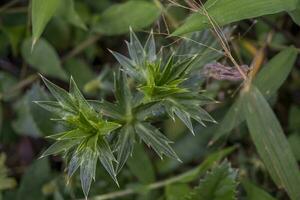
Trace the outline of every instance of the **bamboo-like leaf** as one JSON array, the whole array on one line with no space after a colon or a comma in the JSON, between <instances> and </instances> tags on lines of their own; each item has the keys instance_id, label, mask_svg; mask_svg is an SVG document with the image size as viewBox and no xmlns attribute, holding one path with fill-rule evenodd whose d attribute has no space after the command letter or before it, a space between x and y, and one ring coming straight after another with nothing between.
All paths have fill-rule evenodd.
<instances>
[{"instance_id":1,"label":"bamboo-like leaf","mask_svg":"<svg viewBox=\"0 0 300 200\"><path fill-rule=\"evenodd\" d=\"M289 14L295 23L299 25L300 27L300 2L299 0L295 10L290 11Z\"/></svg>"},{"instance_id":2,"label":"bamboo-like leaf","mask_svg":"<svg viewBox=\"0 0 300 200\"><path fill-rule=\"evenodd\" d=\"M276 199L272 197L272 196L262 189L258 187L252 183L248 181L243 181L242 184L246 191L247 195L247 200L276 200Z\"/></svg>"},{"instance_id":3,"label":"bamboo-like leaf","mask_svg":"<svg viewBox=\"0 0 300 200\"><path fill-rule=\"evenodd\" d=\"M300 199L300 192L299 188L300 182L300 175L297 163L293 155L292 151L280 125L274 113L266 100L259 90L256 87L252 86L249 91L245 92L245 102L244 113L251 136L259 154L274 181L279 187L283 187L287 192L292 200L296 200Z\"/></svg>"},{"instance_id":4,"label":"bamboo-like leaf","mask_svg":"<svg viewBox=\"0 0 300 200\"><path fill-rule=\"evenodd\" d=\"M255 85L259 90L265 97L266 98L270 98L279 88L284 82L287 78L295 63L297 56L298 53L296 48L294 47L289 47L279 53L264 66L255 79L254 82Z\"/></svg>"},{"instance_id":5,"label":"bamboo-like leaf","mask_svg":"<svg viewBox=\"0 0 300 200\"><path fill-rule=\"evenodd\" d=\"M32 0L32 9L31 13L32 19L32 23L33 41L33 45L34 45L41 35L45 27L56 11L60 4L60 0Z\"/></svg>"},{"instance_id":6,"label":"bamboo-like leaf","mask_svg":"<svg viewBox=\"0 0 300 200\"><path fill-rule=\"evenodd\" d=\"M172 142L164 136L160 131L153 126L148 123L139 123L135 124L135 130L137 134L147 145L152 147L155 152L162 158L163 154L169 157L176 159L180 161L180 160L172 148L172 147L168 144Z\"/></svg>"},{"instance_id":7,"label":"bamboo-like leaf","mask_svg":"<svg viewBox=\"0 0 300 200\"><path fill-rule=\"evenodd\" d=\"M187 196L185 199L188 200L234 200L236 199L235 194L236 196L237 181L236 183L237 174L237 170L232 169L229 163L225 162L222 163L222 164L212 169L212 171L207 174L204 179L200 181L199 186L197 187L191 192L192 194Z\"/></svg>"},{"instance_id":8,"label":"bamboo-like leaf","mask_svg":"<svg viewBox=\"0 0 300 200\"><path fill-rule=\"evenodd\" d=\"M204 5L212 19L219 25L222 26L234 22L245 19L253 18L285 11L290 11L295 9L296 7L297 0L284 0L286 1L278 0L208 0ZM211 27L208 17L203 14L201 9L190 16L183 25L176 30L172 35L183 35L183 34L195 31L199 31L203 29Z\"/></svg>"},{"instance_id":9,"label":"bamboo-like leaf","mask_svg":"<svg viewBox=\"0 0 300 200\"><path fill-rule=\"evenodd\" d=\"M254 80L254 83L256 86L262 93L266 98L270 98L271 96L275 94L280 87L287 78L294 65L297 55L297 51L294 47L290 47L285 49L272 58L262 69ZM217 140L222 137L231 134L232 130L245 120L243 113L241 108L244 107L244 102L243 97L244 96L240 95L230 108L221 122L217 131L212 141Z\"/></svg>"}]
</instances>

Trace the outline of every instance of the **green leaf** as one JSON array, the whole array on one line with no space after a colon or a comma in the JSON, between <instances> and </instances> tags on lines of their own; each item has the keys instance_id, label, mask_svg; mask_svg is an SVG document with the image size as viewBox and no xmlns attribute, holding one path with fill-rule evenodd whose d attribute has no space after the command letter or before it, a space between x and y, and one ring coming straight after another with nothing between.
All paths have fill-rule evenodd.
<instances>
[{"instance_id":1,"label":"green leaf","mask_svg":"<svg viewBox=\"0 0 300 200\"><path fill-rule=\"evenodd\" d=\"M202 31L194 32L186 37L185 36L176 51L176 56L177 56L179 60L183 58L190 57L196 55L195 61L191 64L191 69L194 70L198 70L202 68L205 64L214 62L215 61L219 59L223 54L221 47L216 37L212 34L210 30L204 30ZM223 30L225 35L229 35L230 30L225 29Z\"/></svg>"},{"instance_id":2,"label":"green leaf","mask_svg":"<svg viewBox=\"0 0 300 200\"><path fill-rule=\"evenodd\" d=\"M133 154L128 160L127 164L130 170L138 179L142 184L149 184L154 182L155 180L155 173L153 165L149 157L145 151L142 144L139 144L137 143L134 148L134 150Z\"/></svg>"},{"instance_id":3,"label":"green leaf","mask_svg":"<svg viewBox=\"0 0 300 200\"><path fill-rule=\"evenodd\" d=\"M58 7L56 14L64 19L71 24L84 30L87 30L87 28L85 24L82 20L78 14L75 9L74 2L74 0L63 0Z\"/></svg>"},{"instance_id":4,"label":"green leaf","mask_svg":"<svg viewBox=\"0 0 300 200\"><path fill-rule=\"evenodd\" d=\"M272 196L262 189L258 187L252 183L248 181L243 181L242 184L246 191L247 195L247 200L276 200L276 199L272 197Z\"/></svg>"},{"instance_id":5,"label":"green leaf","mask_svg":"<svg viewBox=\"0 0 300 200\"><path fill-rule=\"evenodd\" d=\"M17 192L17 200L31 200L35 199L44 200L47 198L43 195L42 190L43 184L45 184L51 177L50 168L49 163L47 159L39 159L34 162L26 171L26 172L22 177L21 181L20 186Z\"/></svg>"},{"instance_id":6,"label":"green leaf","mask_svg":"<svg viewBox=\"0 0 300 200\"><path fill-rule=\"evenodd\" d=\"M104 35L116 35L126 33L129 31L129 27L132 27L135 31L146 27L153 23L160 15L160 10L154 3L143 1L134 1L132 0L127 2L113 5L103 12L100 16L99 21L95 24L94 29L97 32Z\"/></svg>"},{"instance_id":7,"label":"green leaf","mask_svg":"<svg viewBox=\"0 0 300 200\"><path fill-rule=\"evenodd\" d=\"M117 156L117 163L116 170L118 174L126 162L130 155L132 155L133 147L134 149L135 137L134 139L135 132L134 128L130 125L124 127L119 131L119 135L116 146Z\"/></svg>"},{"instance_id":8,"label":"green leaf","mask_svg":"<svg viewBox=\"0 0 300 200\"><path fill-rule=\"evenodd\" d=\"M23 42L21 49L23 59L32 67L42 74L50 76L54 78L58 78L62 80L66 80L67 76L64 70L62 69L60 61L58 56L55 50L46 40L40 39L36 44L35 48L31 51L31 39L29 38Z\"/></svg>"},{"instance_id":9,"label":"green leaf","mask_svg":"<svg viewBox=\"0 0 300 200\"><path fill-rule=\"evenodd\" d=\"M128 82L126 74L124 73L119 72L114 79L115 81L115 95L117 102L120 106L120 108L122 108L124 114L127 118L131 118L132 116L132 104L131 106L132 99L132 95L129 86L129 82Z\"/></svg>"},{"instance_id":10,"label":"green leaf","mask_svg":"<svg viewBox=\"0 0 300 200\"><path fill-rule=\"evenodd\" d=\"M251 136L254 143L260 156L274 181L279 187L283 187L288 193L292 200L300 199L300 192L298 187L300 184L300 175L297 163L293 155L292 151L280 125L274 113L266 100L257 88L256 89L253 85L248 92L245 92L245 101L244 113Z\"/></svg>"},{"instance_id":11,"label":"green leaf","mask_svg":"<svg viewBox=\"0 0 300 200\"><path fill-rule=\"evenodd\" d=\"M64 66L64 69L73 77L77 84L80 89L83 89L86 83L87 83L96 77L95 76L95 75L91 68L92 67L88 65L88 63L83 60L79 59L72 58L72 59L67 60Z\"/></svg>"},{"instance_id":12,"label":"green leaf","mask_svg":"<svg viewBox=\"0 0 300 200\"><path fill-rule=\"evenodd\" d=\"M257 75L258 76L254 79L254 83L256 86L262 93L267 99L274 95L287 78L294 65L297 55L297 51L294 47L290 47L283 50L271 59L262 69ZM234 128L238 126L242 122L243 122L245 117L242 112L242 108L244 107L244 100L242 94L238 98L230 108L223 119L219 126L218 130L216 132L212 142L222 137L230 134Z\"/></svg>"},{"instance_id":13,"label":"green leaf","mask_svg":"<svg viewBox=\"0 0 300 200\"><path fill-rule=\"evenodd\" d=\"M86 198L87 198L90 188L92 180L95 180L96 169L97 161L97 154L95 153L91 150L88 150L84 152L81 159L80 173L80 177L82 189Z\"/></svg>"},{"instance_id":14,"label":"green leaf","mask_svg":"<svg viewBox=\"0 0 300 200\"><path fill-rule=\"evenodd\" d=\"M33 36L32 45L34 45L40 37L50 19L52 18L60 4L60 0L32 0L32 8L31 12L32 22L32 28Z\"/></svg>"},{"instance_id":15,"label":"green leaf","mask_svg":"<svg viewBox=\"0 0 300 200\"><path fill-rule=\"evenodd\" d=\"M102 163L102 164L104 168L105 168L117 185L119 185L116 176L116 172L115 170L112 162L116 160L113 154L107 141L108 140L102 139L103 140L98 140L99 149L98 147L99 155L100 162Z\"/></svg>"},{"instance_id":16,"label":"green leaf","mask_svg":"<svg viewBox=\"0 0 300 200\"><path fill-rule=\"evenodd\" d=\"M60 140L58 141L53 144L45 151L43 153L41 156L41 157L45 157L51 155L56 155L62 152L65 152L75 145L79 143L78 142L73 140Z\"/></svg>"},{"instance_id":17,"label":"green leaf","mask_svg":"<svg viewBox=\"0 0 300 200\"><path fill-rule=\"evenodd\" d=\"M300 1L298 0L298 3L295 10L290 11L289 14L295 23L300 26Z\"/></svg>"},{"instance_id":18,"label":"green leaf","mask_svg":"<svg viewBox=\"0 0 300 200\"><path fill-rule=\"evenodd\" d=\"M23 23L22 25L14 26L4 26L1 28L5 34L6 34L9 40L11 47L12 47L12 51L14 56L18 56L17 55L19 51L19 43L21 42L23 35L25 31L25 26Z\"/></svg>"},{"instance_id":19,"label":"green leaf","mask_svg":"<svg viewBox=\"0 0 300 200\"><path fill-rule=\"evenodd\" d=\"M296 105L292 105L289 111L289 122L288 127L289 125L289 130L293 131L297 131L300 132L300 122L299 124L300 116L300 107Z\"/></svg>"},{"instance_id":20,"label":"green leaf","mask_svg":"<svg viewBox=\"0 0 300 200\"><path fill-rule=\"evenodd\" d=\"M236 183L237 174L237 170L232 169L229 163L225 162L224 161L221 165L217 166L210 171L205 177L204 179L200 181L199 186L193 189L192 194L187 196L185 199L190 200L234 200L236 199L235 194L236 196L237 181Z\"/></svg>"},{"instance_id":21,"label":"green leaf","mask_svg":"<svg viewBox=\"0 0 300 200\"><path fill-rule=\"evenodd\" d=\"M297 161L300 161L300 135L297 131L296 133L291 134L288 138L289 143Z\"/></svg>"},{"instance_id":22,"label":"green leaf","mask_svg":"<svg viewBox=\"0 0 300 200\"><path fill-rule=\"evenodd\" d=\"M297 0L284 0L286 1L278 0L216 0L208 0L204 5L211 18L220 26L223 26L230 23L239 21L244 19L248 19L257 17L276 13L284 11L290 11L295 9L296 7ZM195 31L199 31L203 29L211 27L208 17L204 15L201 10L191 15L182 26L177 29L172 35L183 35L183 34Z\"/></svg>"},{"instance_id":23,"label":"green leaf","mask_svg":"<svg viewBox=\"0 0 300 200\"><path fill-rule=\"evenodd\" d=\"M180 176L180 183L187 183L193 180L194 180L205 173L208 170L212 167L214 166L228 155L233 152L236 148L237 147L229 147L222 150L212 153L197 167L196 168L184 173Z\"/></svg>"},{"instance_id":24,"label":"green leaf","mask_svg":"<svg viewBox=\"0 0 300 200\"><path fill-rule=\"evenodd\" d=\"M254 83L256 86L265 97L266 98L270 98L278 89L284 82L287 78L290 72L293 67L296 60L297 56L298 53L296 48L294 47L289 47L279 53L264 66L257 76L254 81Z\"/></svg>"},{"instance_id":25,"label":"green leaf","mask_svg":"<svg viewBox=\"0 0 300 200\"><path fill-rule=\"evenodd\" d=\"M168 144L172 142L170 141L157 129L153 126L148 123L139 123L135 124L135 131L139 136L147 145L152 147L155 152L162 158L163 154L167 156L180 161L180 160L172 148L172 147Z\"/></svg>"},{"instance_id":26,"label":"green leaf","mask_svg":"<svg viewBox=\"0 0 300 200\"><path fill-rule=\"evenodd\" d=\"M64 104L61 106L66 107L71 110L76 110L76 108L70 94L67 91L51 82L47 79L45 77L41 76L42 79L45 84L51 93L57 100L59 103Z\"/></svg>"},{"instance_id":27,"label":"green leaf","mask_svg":"<svg viewBox=\"0 0 300 200\"><path fill-rule=\"evenodd\" d=\"M165 189L165 192L166 200L182 200L182 197L186 196L186 194L189 194L191 190L187 184L182 184L178 183L180 184L175 184L167 185Z\"/></svg>"}]
</instances>

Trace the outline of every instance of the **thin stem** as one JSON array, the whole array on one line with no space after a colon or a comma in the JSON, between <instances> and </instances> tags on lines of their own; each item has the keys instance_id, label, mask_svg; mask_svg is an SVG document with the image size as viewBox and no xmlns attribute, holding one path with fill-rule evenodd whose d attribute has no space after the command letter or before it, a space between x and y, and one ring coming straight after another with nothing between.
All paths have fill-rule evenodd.
<instances>
[{"instance_id":1,"label":"thin stem","mask_svg":"<svg viewBox=\"0 0 300 200\"><path fill-rule=\"evenodd\" d=\"M31 75L26 78L22 80L18 83L7 90L8 91L4 93L0 93L0 100L6 95L8 95L14 93L16 91L20 90L25 87L29 85L33 82L38 78L38 75L37 74L33 74Z\"/></svg>"},{"instance_id":2,"label":"thin stem","mask_svg":"<svg viewBox=\"0 0 300 200\"><path fill-rule=\"evenodd\" d=\"M19 0L11 0L13 1L9 2L1 7L0 10L0 14L9 8L13 6L18 3Z\"/></svg>"},{"instance_id":3,"label":"thin stem","mask_svg":"<svg viewBox=\"0 0 300 200\"><path fill-rule=\"evenodd\" d=\"M192 168L192 170L174 177L164 180L150 184L146 186L145 187L146 190L152 190L156 189L172 184L180 181L181 180L188 174L194 170ZM137 189L126 189L124 190L123 190L106 194L97 196L91 198L91 200L103 200L112 199L124 196L126 196L137 193L141 190ZM85 199L81 199L79 200L83 200Z\"/></svg>"},{"instance_id":4,"label":"thin stem","mask_svg":"<svg viewBox=\"0 0 300 200\"><path fill-rule=\"evenodd\" d=\"M162 12L168 20L173 28L177 28L179 25L179 24L175 18L174 20L174 18L161 3L159 0L154 0L154 2L156 5Z\"/></svg>"},{"instance_id":5,"label":"thin stem","mask_svg":"<svg viewBox=\"0 0 300 200\"><path fill-rule=\"evenodd\" d=\"M89 37L88 38L78 45L73 49L65 56L61 59L62 61L63 62L64 62L70 58L71 58L79 54L80 53L89 46L94 43L100 39L100 35L93 35Z\"/></svg>"}]
</instances>

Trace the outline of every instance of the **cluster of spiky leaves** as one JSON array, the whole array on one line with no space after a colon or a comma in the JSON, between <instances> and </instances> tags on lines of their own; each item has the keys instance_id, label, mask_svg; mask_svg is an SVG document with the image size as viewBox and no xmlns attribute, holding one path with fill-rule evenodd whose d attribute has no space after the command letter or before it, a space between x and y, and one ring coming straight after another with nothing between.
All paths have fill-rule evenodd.
<instances>
[{"instance_id":1,"label":"cluster of spiky leaves","mask_svg":"<svg viewBox=\"0 0 300 200\"><path fill-rule=\"evenodd\" d=\"M122 66L122 70L135 80L138 84L137 88L144 96L143 102L158 102L162 105L169 116L173 119L175 119L175 115L182 120L185 125L189 128L192 133L194 133L191 118L192 118L204 125L203 121L208 121L215 122L205 110L201 109L200 106L208 102L209 100L191 88L189 88L185 82L189 77L192 64L196 57L195 55L182 60L176 59L174 54L171 54L167 59L163 59L162 54L156 54L156 50L154 38L152 32L149 36L143 48L135 34L131 30L130 35L130 42L126 42L130 58L128 58L116 52L111 52Z\"/></svg>"},{"instance_id":2,"label":"cluster of spiky leaves","mask_svg":"<svg viewBox=\"0 0 300 200\"><path fill-rule=\"evenodd\" d=\"M87 101L83 97L72 78L71 77L69 93L42 77L46 85L57 101L39 101L38 104L59 116L59 119L69 130L49 137L57 141L46 150L43 156L54 154L63 153L68 161L68 175L71 176L80 166L80 177L84 193L87 197L91 182L94 178L98 158L104 167L116 182L116 175L122 168L133 151L134 144L137 138L147 144L162 158L163 155L180 160L170 145L171 141L157 128L150 123L162 116L170 116L173 120L177 115L193 133L192 118L204 125L203 121L214 121L206 111L199 107L211 101L190 87L186 82L189 78L190 67L196 57L190 57L180 61L172 55L165 59L156 54L155 43L152 32L143 48L140 42L131 30L129 43L127 43L130 59L116 52L112 52L123 68L115 76L115 103L104 100L98 101ZM109 137L113 140L108 141L108 137L111 133L116 137ZM134 81L129 81L127 75Z\"/></svg>"},{"instance_id":3,"label":"cluster of spiky leaves","mask_svg":"<svg viewBox=\"0 0 300 200\"><path fill-rule=\"evenodd\" d=\"M42 157L54 154L63 153L69 161L68 166L68 175L70 178L79 167L80 169L80 178L84 194L87 196L89 191L92 179L95 179L95 174L98 157L103 166L117 183L116 174L113 163L115 160L113 153L107 140L107 135L112 131L116 129L120 126L118 123L105 121L89 104L82 95L71 76L69 92L55 85L45 78L43 76L42 78L45 84L57 101L37 101L37 103L45 109L55 114L60 118L56 119L64 124L67 130L67 131L50 136L48 137L57 141L52 145L43 153Z\"/></svg>"}]
</instances>

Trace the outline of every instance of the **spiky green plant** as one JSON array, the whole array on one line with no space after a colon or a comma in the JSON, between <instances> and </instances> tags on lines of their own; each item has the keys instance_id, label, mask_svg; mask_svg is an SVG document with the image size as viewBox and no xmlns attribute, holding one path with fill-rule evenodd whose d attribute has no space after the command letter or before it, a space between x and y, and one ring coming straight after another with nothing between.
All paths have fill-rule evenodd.
<instances>
[{"instance_id":1,"label":"spiky green plant","mask_svg":"<svg viewBox=\"0 0 300 200\"><path fill-rule=\"evenodd\" d=\"M44 82L57 101L42 101L36 102L46 109L54 113L59 117L58 121L63 122L68 131L48 137L57 141L45 151L43 156L54 154L63 153L68 161L68 175L71 176L80 166L80 175L82 187L86 197L88 194L92 179L95 179L95 171L98 158L104 167L115 181L117 183L116 175L122 168L131 154L137 137L152 148L163 159L163 155L180 160L170 145L171 141L152 124L165 116L170 116L173 120L176 116L193 132L192 118L204 125L203 121L215 122L201 106L211 101L185 82L190 79L191 65L195 59L195 55L182 60L176 59L173 53L166 59L156 53L155 43L152 32L143 48L135 34L131 30L129 43L127 43L130 59L116 52L112 52L123 68L116 73L114 88L115 102L110 102L106 100L96 101L87 101L83 97L72 78L71 77L69 93L42 77ZM128 79L127 75L132 79L131 83ZM111 133L116 137L108 137ZM115 160L113 151L117 155Z\"/></svg>"}]
</instances>

